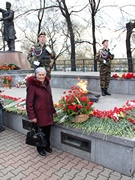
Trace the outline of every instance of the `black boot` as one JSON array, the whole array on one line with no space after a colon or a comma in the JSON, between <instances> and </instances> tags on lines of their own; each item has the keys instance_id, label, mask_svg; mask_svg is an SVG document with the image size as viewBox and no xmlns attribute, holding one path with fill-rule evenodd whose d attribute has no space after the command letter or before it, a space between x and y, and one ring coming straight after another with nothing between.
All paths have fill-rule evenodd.
<instances>
[{"instance_id":1,"label":"black boot","mask_svg":"<svg viewBox=\"0 0 135 180\"><path fill-rule=\"evenodd\" d=\"M107 90L107 88L105 88L105 95L111 95Z\"/></svg>"},{"instance_id":2,"label":"black boot","mask_svg":"<svg viewBox=\"0 0 135 180\"><path fill-rule=\"evenodd\" d=\"M45 147L37 147L37 149L38 153L42 156L45 156L46 154L44 148Z\"/></svg>"},{"instance_id":3,"label":"black boot","mask_svg":"<svg viewBox=\"0 0 135 180\"><path fill-rule=\"evenodd\" d=\"M105 89L103 88L101 88L102 93L102 97L103 96L107 95L105 93Z\"/></svg>"},{"instance_id":4,"label":"black boot","mask_svg":"<svg viewBox=\"0 0 135 180\"><path fill-rule=\"evenodd\" d=\"M45 151L49 153L52 153L52 149L48 146L46 148L45 146Z\"/></svg>"}]
</instances>

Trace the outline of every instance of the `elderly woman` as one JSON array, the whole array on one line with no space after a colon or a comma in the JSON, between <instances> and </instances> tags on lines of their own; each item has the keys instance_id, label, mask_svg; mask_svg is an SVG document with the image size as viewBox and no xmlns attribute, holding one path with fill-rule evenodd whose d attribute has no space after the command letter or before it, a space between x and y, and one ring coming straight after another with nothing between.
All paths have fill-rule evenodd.
<instances>
[{"instance_id":1,"label":"elderly woman","mask_svg":"<svg viewBox=\"0 0 135 180\"><path fill-rule=\"evenodd\" d=\"M45 156L46 154L45 150L46 151L51 154L52 150L50 147L50 140L51 126L53 123L53 114L56 114L56 112L54 108L53 103L51 89L50 85L49 80L46 76L46 72L44 68L42 67L40 67L35 70L35 76L32 76L27 79L27 88L26 105L27 113L29 118L35 125L36 126L38 125L42 130L43 133L45 133L45 137L47 141L47 145L48 144L46 148L42 147L37 147L37 150L41 156Z\"/></svg>"}]
</instances>

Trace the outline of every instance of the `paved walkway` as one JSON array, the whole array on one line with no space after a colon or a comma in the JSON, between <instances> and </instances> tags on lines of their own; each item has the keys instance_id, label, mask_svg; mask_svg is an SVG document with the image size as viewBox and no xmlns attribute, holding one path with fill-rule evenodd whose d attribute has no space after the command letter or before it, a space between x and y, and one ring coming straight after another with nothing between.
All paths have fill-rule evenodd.
<instances>
[{"instance_id":1,"label":"paved walkway","mask_svg":"<svg viewBox=\"0 0 135 180\"><path fill-rule=\"evenodd\" d=\"M135 180L135 177L128 177L110 169L105 168L97 164L92 163L75 156L71 155L68 153L61 151L57 149L53 148L53 154L47 154L46 157L42 157L37 153L36 148L25 144L25 136L17 132L7 128L4 132L0 133L0 180L131 180Z\"/></svg>"},{"instance_id":2,"label":"paved walkway","mask_svg":"<svg viewBox=\"0 0 135 180\"><path fill-rule=\"evenodd\" d=\"M0 133L0 180L131 180L135 180L135 176L129 177L112 170L85 160L62 151L55 148L53 148L53 153L49 155L48 153L46 157L42 157L37 153L36 148L29 146L25 144L25 136L19 133L8 128L6 128L6 131ZM120 95L112 94L112 96L100 97L99 102L95 103L95 108L102 109L111 109L116 106L122 106L127 100L135 98L133 96L125 95ZM15 88L9 89L5 89L4 95L5 94L18 97L26 98L26 89L20 88L19 89ZM62 95L62 94L65 89L52 88L53 96L56 103Z\"/></svg>"}]
</instances>

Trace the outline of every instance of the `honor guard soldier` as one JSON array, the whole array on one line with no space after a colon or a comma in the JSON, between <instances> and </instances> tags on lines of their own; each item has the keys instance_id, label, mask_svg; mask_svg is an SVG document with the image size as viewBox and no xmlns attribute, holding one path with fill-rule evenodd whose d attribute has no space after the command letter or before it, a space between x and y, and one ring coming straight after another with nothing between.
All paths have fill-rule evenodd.
<instances>
[{"instance_id":1,"label":"honor guard soldier","mask_svg":"<svg viewBox=\"0 0 135 180\"><path fill-rule=\"evenodd\" d=\"M38 36L38 43L33 46L30 51L28 55L28 59L30 63L32 68L34 68L34 72L37 67L44 67L46 71L46 75L50 80L51 76L51 72L52 66L55 56L54 52L51 49L47 44L46 46L46 34L45 32L41 32Z\"/></svg>"},{"instance_id":2,"label":"honor guard soldier","mask_svg":"<svg viewBox=\"0 0 135 180\"><path fill-rule=\"evenodd\" d=\"M100 83L102 94L102 96L108 95L112 95L108 92L109 82L110 84L111 70L111 61L114 57L114 55L110 53L110 49L108 47L108 40L105 39L102 43L103 47L103 48L99 50L96 56L96 60L99 62L100 74Z\"/></svg>"}]
</instances>

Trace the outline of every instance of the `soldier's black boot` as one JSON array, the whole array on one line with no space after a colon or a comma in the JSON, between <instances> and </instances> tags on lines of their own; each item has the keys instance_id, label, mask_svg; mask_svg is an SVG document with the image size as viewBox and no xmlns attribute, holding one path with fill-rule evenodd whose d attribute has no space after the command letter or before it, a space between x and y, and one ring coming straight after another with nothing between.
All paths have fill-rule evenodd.
<instances>
[{"instance_id":1,"label":"soldier's black boot","mask_svg":"<svg viewBox=\"0 0 135 180\"><path fill-rule=\"evenodd\" d=\"M111 95L107 90L107 88L105 88L105 95Z\"/></svg>"},{"instance_id":2,"label":"soldier's black boot","mask_svg":"<svg viewBox=\"0 0 135 180\"><path fill-rule=\"evenodd\" d=\"M102 93L102 97L103 96L107 95L105 93L105 89L103 88L101 88Z\"/></svg>"}]
</instances>

